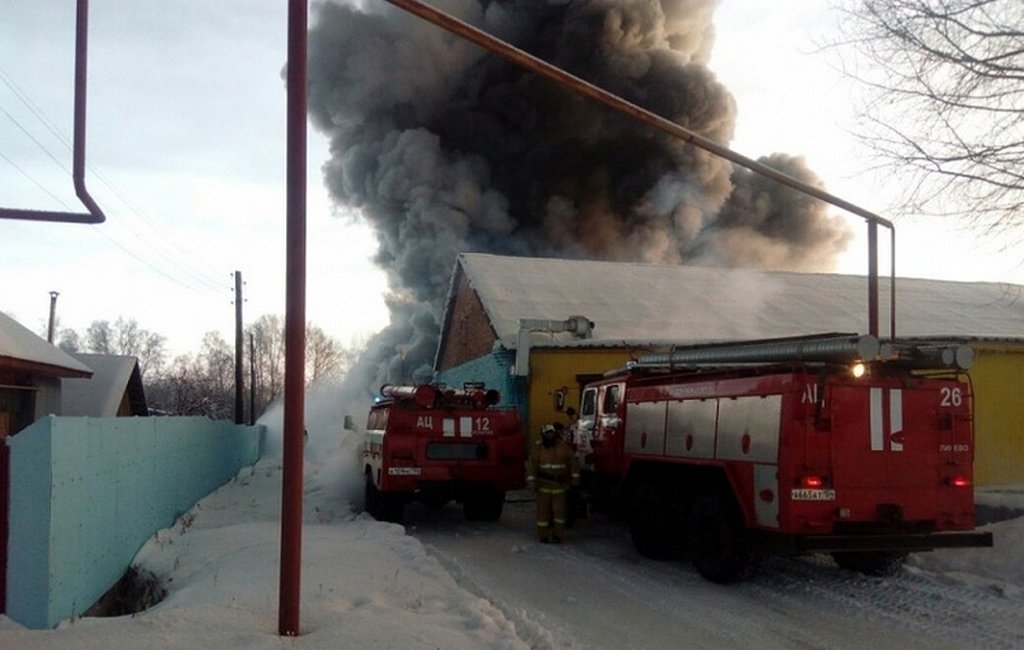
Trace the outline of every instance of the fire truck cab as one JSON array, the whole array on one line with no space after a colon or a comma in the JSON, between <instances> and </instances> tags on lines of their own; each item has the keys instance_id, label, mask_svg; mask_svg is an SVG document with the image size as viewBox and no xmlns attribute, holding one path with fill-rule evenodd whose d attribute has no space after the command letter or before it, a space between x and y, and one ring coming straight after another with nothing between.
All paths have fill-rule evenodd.
<instances>
[{"instance_id":1,"label":"fire truck cab","mask_svg":"<svg viewBox=\"0 0 1024 650\"><path fill-rule=\"evenodd\" d=\"M689 556L703 576L715 582L732 582L752 574L763 555L829 552L840 566L879 576L897 571L908 553L941 547L992 546L991 533L974 533L972 392L967 376L954 367L929 372L918 354L907 351L886 362L864 354L863 339L837 343L844 353L798 354L788 361L784 352L766 355L745 353L680 355L683 361L654 359L611 374L583 388L579 419L571 434L581 463L586 494L625 514L636 550L647 557ZM723 364L716 358L740 360Z\"/></svg>"},{"instance_id":2,"label":"fire truck cab","mask_svg":"<svg viewBox=\"0 0 1024 650\"><path fill-rule=\"evenodd\" d=\"M479 385L468 385L459 391L440 385L395 386L386 384L381 390L381 399L370 408L362 455L365 478L365 509L377 519L399 522L406 504L414 500L439 508L452 500L462 503L465 517L471 520L497 520L502 512L506 491L525 488L526 445L518 413L513 409L496 408L500 395Z\"/></svg>"}]
</instances>

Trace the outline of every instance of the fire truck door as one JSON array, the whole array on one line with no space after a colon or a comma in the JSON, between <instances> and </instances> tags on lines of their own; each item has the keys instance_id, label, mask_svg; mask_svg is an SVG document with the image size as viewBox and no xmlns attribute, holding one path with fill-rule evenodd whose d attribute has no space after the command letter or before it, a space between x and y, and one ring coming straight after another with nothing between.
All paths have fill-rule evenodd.
<instances>
[{"instance_id":1,"label":"fire truck door","mask_svg":"<svg viewBox=\"0 0 1024 650\"><path fill-rule=\"evenodd\" d=\"M622 419L620 412L624 394L624 384L610 384L599 387L597 397L597 407L592 445L594 450L594 469L599 473L615 473L619 470L622 457Z\"/></svg>"}]
</instances>

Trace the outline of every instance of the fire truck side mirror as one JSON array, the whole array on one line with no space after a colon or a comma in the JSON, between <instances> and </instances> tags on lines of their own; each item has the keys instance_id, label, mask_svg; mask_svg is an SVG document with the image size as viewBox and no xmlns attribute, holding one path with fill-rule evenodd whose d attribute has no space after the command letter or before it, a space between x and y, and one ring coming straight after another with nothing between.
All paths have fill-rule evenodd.
<instances>
[{"instance_id":1,"label":"fire truck side mirror","mask_svg":"<svg viewBox=\"0 0 1024 650\"><path fill-rule=\"evenodd\" d=\"M354 422L352 416L345 414L343 422L343 430L350 431L354 430Z\"/></svg>"}]
</instances>

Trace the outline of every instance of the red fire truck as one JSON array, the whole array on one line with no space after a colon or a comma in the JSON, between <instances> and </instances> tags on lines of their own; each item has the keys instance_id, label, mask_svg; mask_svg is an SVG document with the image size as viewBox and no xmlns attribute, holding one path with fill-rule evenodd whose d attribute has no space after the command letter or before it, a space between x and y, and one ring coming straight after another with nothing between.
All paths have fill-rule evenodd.
<instances>
[{"instance_id":1,"label":"red fire truck","mask_svg":"<svg viewBox=\"0 0 1024 650\"><path fill-rule=\"evenodd\" d=\"M518 413L513 409L496 408L500 394L479 385L469 385L457 391L441 385L396 386L386 384L381 390L381 400L371 407L364 443L365 505L367 512L381 520L400 522L404 507L409 501L418 500L432 507L440 507L452 500L462 503L465 517L470 520L497 520L502 512L506 491L524 488L525 441Z\"/></svg>"},{"instance_id":2,"label":"red fire truck","mask_svg":"<svg viewBox=\"0 0 1024 650\"><path fill-rule=\"evenodd\" d=\"M824 336L676 349L670 354L650 355L583 388L579 418L572 435L583 469L584 493L624 513L636 550L652 559L687 555L706 579L725 584L750 576L764 554L830 553L839 566L878 576L895 572L909 553L944 547L992 546L992 534L974 532L972 387L961 370L970 364L970 350L922 343L880 345L874 337Z\"/></svg>"}]
</instances>

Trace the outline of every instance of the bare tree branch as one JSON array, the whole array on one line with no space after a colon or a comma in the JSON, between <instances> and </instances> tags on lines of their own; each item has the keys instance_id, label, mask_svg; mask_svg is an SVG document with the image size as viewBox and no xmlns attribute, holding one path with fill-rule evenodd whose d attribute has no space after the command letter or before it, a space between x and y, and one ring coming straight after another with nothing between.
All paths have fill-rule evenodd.
<instances>
[{"instance_id":1,"label":"bare tree branch","mask_svg":"<svg viewBox=\"0 0 1024 650\"><path fill-rule=\"evenodd\" d=\"M827 46L840 55L840 70L864 85L868 98L858 108L857 134L877 155L880 165L908 180L897 212L959 217L984 232L1024 238L1024 68L1024 3L1019 0L839 0L842 34Z\"/></svg>"}]
</instances>

